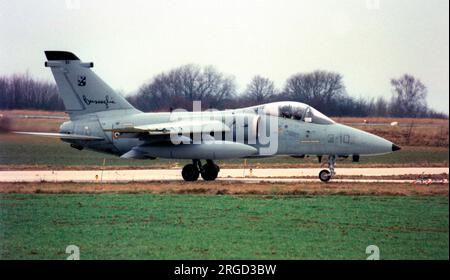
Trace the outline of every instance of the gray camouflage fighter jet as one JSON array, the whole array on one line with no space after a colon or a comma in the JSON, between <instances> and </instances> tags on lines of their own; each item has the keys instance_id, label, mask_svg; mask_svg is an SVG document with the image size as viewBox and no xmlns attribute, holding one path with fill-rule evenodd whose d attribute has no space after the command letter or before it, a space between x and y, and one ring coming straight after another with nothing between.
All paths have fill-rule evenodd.
<instances>
[{"instance_id":1,"label":"gray camouflage fighter jet","mask_svg":"<svg viewBox=\"0 0 450 280\"><path fill-rule=\"evenodd\" d=\"M328 169L320 170L319 179L325 182L329 181L335 173L336 158L352 156L353 161L359 161L360 155L384 154L399 150L400 147L387 140L369 133L337 123L308 105L297 102L279 102L239 109L220 111L189 112L180 110L164 113L145 113L136 109L104 82L91 70L93 62L83 62L73 53L62 51L45 51L47 59L45 66L51 68L70 120L62 124L58 133L17 132L19 133L60 138L62 141L70 143L71 147L80 150L85 148L116 155L126 159L153 159L157 158L190 159L193 164L187 164L182 170L182 178L187 181L196 181L200 175L208 181L217 179L219 168L213 160L237 158L254 158L281 155L287 155L300 158L307 156L317 156L320 163L323 156L327 156Z\"/></svg>"}]
</instances>

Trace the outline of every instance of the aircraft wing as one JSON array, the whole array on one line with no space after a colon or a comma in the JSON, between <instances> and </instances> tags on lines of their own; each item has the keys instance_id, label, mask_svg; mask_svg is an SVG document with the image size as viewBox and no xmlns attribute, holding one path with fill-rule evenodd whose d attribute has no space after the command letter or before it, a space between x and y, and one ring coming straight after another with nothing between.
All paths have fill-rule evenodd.
<instances>
[{"instance_id":1,"label":"aircraft wing","mask_svg":"<svg viewBox=\"0 0 450 280\"><path fill-rule=\"evenodd\" d=\"M123 128L114 129L112 130L116 132L127 133L147 133L151 135L165 135L173 133L199 133L222 132L227 132L231 129L227 125L220 121L210 120L196 120L192 121L181 121L161 123L135 126Z\"/></svg>"},{"instance_id":2,"label":"aircraft wing","mask_svg":"<svg viewBox=\"0 0 450 280\"><path fill-rule=\"evenodd\" d=\"M30 135L46 137L58 138L62 139L81 140L104 140L104 138L95 136L81 135L74 134L56 133L35 132L34 132L15 132L13 133L19 134Z\"/></svg>"},{"instance_id":3,"label":"aircraft wing","mask_svg":"<svg viewBox=\"0 0 450 280\"><path fill-rule=\"evenodd\" d=\"M170 140L173 140L185 143L193 142L190 136L178 135L179 133L186 134L196 133L203 134L202 136L203 144L195 145L195 147L208 145L208 147L215 143L215 139L209 134L216 132L227 132L231 129L225 124L220 121L210 120L195 120L193 121L180 121L154 124L135 126L122 129L113 129L114 132L120 132L122 137L127 137L126 134L129 133L132 137L136 137L135 134L141 135L144 134L148 136L145 144L134 147L129 151L121 156L121 158L130 159L141 159L148 158L152 159L156 158L147 146L149 142L162 143L169 141L169 134L171 136ZM180 148L177 146L171 147L163 146L166 148L160 147L157 148L158 150L167 149L175 151ZM224 145L219 147L224 148Z\"/></svg>"}]
</instances>

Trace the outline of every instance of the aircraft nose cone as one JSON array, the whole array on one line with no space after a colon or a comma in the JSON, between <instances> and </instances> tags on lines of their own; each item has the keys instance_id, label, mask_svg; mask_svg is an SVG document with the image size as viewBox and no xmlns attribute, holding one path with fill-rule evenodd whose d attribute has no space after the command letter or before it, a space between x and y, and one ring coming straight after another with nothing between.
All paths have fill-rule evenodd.
<instances>
[{"instance_id":1,"label":"aircraft nose cone","mask_svg":"<svg viewBox=\"0 0 450 280\"><path fill-rule=\"evenodd\" d=\"M392 144L392 149L393 153L395 151L401 150L401 147L395 144Z\"/></svg>"}]
</instances>

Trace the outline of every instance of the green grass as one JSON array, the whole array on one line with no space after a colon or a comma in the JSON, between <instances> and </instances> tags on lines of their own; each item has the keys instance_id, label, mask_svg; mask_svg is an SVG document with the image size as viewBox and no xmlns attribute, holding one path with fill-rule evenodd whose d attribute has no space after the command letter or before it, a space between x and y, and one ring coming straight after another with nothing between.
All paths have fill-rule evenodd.
<instances>
[{"instance_id":1,"label":"green grass","mask_svg":"<svg viewBox=\"0 0 450 280\"><path fill-rule=\"evenodd\" d=\"M245 197L225 196L126 194L82 194L62 195L40 194L1 194L0 199L0 259L64 259L68 256L65 252L66 245L79 245L82 259L266 259L366 259L365 249L369 245L378 245L382 259L449 259L449 216L448 197L368 197L334 196L303 197L291 196L249 196Z\"/></svg>"},{"instance_id":2,"label":"green grass","mask_svg":"<svg viewBox=\"0 0 450 280\"><path fill-rule=\"evenodd\" d=\"M163 159L151 160L125 160L114 156L86 150L80 151L70 148L69 144L53 139L44 139L35 137L0 134L0 165L53 165L57 166L78 165L102 165L104 159L106 159L105 165L134 166L168 165L178 162L182 165L188 161L184 161ZM359 165L370 164L409 164L414 165L431 163L436 164L448 165L449 159L448 148L416 147L408 147L398 152L380 156L362 157ZM313 163L317 164L317 160L315 157L303 159L298 159L290 157L272 157L274 158L249 159L247 164L292 164ZM240 165L244 163L242 159L219 161L219 164L233 164ZM352 160L348 159L337 164L340 165L344 163L350 164Z\"/></svg>"},{"instance_id":3,"label":"green grass","mask_svg":"<svg viewBox=\"0 0 450 280\"><path fill-rule=\"evenodd\" d=\"M58 166L77 165L102 165L105 158L106 160L106 165L112 165L135 166L159 164L167 164L174 163L174 160L166 160L160 159L156 161L148 160L126 160L112 155L86 150L81 151L71 148L69 144L55 139L47 139L35 137L23 136L8 136L0 134L0 165L54 165Z\"/></svg>"}]
</instances>

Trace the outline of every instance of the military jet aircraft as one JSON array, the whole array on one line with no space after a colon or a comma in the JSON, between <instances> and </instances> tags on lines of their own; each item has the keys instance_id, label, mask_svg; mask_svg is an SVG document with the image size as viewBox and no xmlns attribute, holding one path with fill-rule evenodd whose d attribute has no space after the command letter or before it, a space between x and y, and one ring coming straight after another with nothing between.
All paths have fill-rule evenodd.
<instances>
[{"instance_id":1,"label":"military jet aircraft","mask_svg":"<svg viewBox=\"0 0 450 280\"><path fill-rule=\"evenodd\" d=\"M196 181L200 176L207 181L215 180L220 170L213 160L240 158L255 158L282 155L286 155L301 158L308 156L317 156L320 162L326 155L328 168L319 172L319 180L327 182L334 176L336 159L340 157L352 157L353 161L359 161L360 155L384 154L399 150L400 147L378 136L337 123L310 106L297 102L278 102L231 110L219 111L194 111L190 112L177 110L165 113L145 113L136 109L97 76L91 69L95 65L91 62L82 62L74 53L63 51L44 51L47 58L45 66L50 68L53 74L70 120L62 124L58 133L19 132L19 133L60 138L77 150L88 149L113 154L125 159L153 159L157 158L188 159L193 162L184 166L181 173L185 181Z\"/></svg>"}]
</instances>

